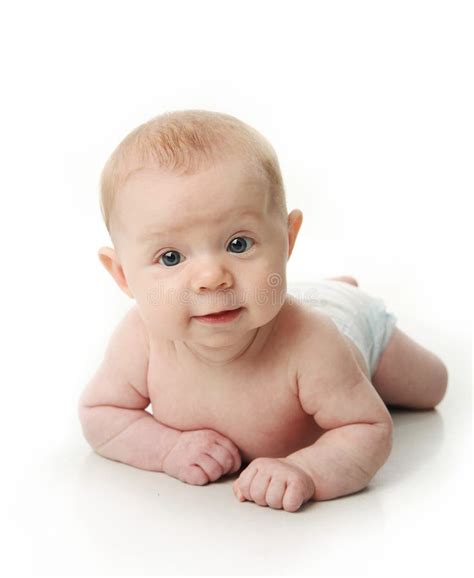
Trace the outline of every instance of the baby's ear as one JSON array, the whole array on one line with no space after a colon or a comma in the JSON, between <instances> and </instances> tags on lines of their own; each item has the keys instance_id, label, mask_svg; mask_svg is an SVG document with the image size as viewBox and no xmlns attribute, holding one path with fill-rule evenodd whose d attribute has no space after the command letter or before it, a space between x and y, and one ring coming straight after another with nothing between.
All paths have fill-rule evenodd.
<instances>
[{"instance_id":1,"label":"baby's ear","mask_svg":"<svg viewBox=\"0 0 474 578\"><path fill-rule=\"evenodd\" d=\"M293 250L296 239L302 223L303 217L303 213L298 209L294 209L288 217L288 259L289 259Z\"/></svg>"},{"instance_id":2,"label":"baby's ear","mask_svg":"<svg viewBox=\"0 0 474 578\"><path fill-rule=\"evenodd\" d=\"M123 292L129 297L134 298L134 296L128 286L128 283L121 265L114 249L107 247L102 247L98 252L99 259L104 267L109 273Z\"/></svg>"}]
</instances>

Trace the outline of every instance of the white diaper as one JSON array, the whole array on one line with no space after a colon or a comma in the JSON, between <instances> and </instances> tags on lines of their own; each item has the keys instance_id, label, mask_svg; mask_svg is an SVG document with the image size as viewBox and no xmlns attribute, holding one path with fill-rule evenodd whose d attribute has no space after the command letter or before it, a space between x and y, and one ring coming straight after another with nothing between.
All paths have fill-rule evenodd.
<instances>
[{"instance_id":1,"label":"white diaper","mask_svg":"<svg viewBox=\"0 0 474 578\"><path fill-rule=\"evenodd\" d=\"M288 283L287 291L300 302L310 305L327 314L334 322L341 332L353 341L365 359L372 378L376 370L380 357L392 335L398 318L391 312L387 311L384 301L368 294L359 288L341 281L329 280L322 280L311 283Z\"/></svg>"}]
</instances>

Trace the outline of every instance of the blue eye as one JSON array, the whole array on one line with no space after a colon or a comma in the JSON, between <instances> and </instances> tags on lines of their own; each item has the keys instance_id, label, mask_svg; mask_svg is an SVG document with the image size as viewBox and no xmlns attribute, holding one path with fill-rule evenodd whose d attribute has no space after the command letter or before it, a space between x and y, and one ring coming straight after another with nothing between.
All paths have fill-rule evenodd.
<instances>
[{"instance_id":1,"label":"blue eye","mask_svg":"<svg viewBox=\"0 0 474 578\"><path fill-rule=\"evenodd\" d=\"M252 243L250 246L250 248L253 244L253 240L248 237L246 237L240 236L242 237L237 237L232 240L229 245L229 247L231 247L236 250L231 252L242 253L246 250L246 242L243 240L248 240Z\"/></svg>"},{"instance_id":2,"label":"blue eye","mask_svg":"<svg viewBox=\"0 0 474 578\"><path fill-rule=\"evenodd\" d=\"M162 258L166 261L163 263L167 266L174 266L180 263L179 258L180 253L176 251L172 250L171 250L164 253L159 257L158 262L162 262L159 260Z\"/></svg>"},{"instance_id":3,"label":"blue eye","mask_svg":"<svg viewBox=\"0 0 474 578\"><path fill-rule=\"evenodd\" d=\"M157 262L166 266L167 267L172 267L177 265L181 263L183 259L179 257L183 257L178 251L170 250L163 253L158 257ZM253 246L254 242L251 238L243 236L239 236L241 237L236 237L229 243L229 247L231 247L233 252L238 254L243 253L251 247Z\"/></svg>"}]
</instances>

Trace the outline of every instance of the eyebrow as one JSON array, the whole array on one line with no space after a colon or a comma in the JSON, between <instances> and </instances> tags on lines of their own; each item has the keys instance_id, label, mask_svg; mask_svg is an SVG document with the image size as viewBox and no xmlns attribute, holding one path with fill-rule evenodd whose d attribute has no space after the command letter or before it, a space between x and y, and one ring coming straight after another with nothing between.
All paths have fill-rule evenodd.
<instances>
[{"instance_id":1,"label":"eyebrow","mask_svg":"<svg viewBox=\"0 0 474 578\"><path fill-rule=\"evenodd\" d=\"M187 228L187 226L181 225L169 229L165 232L156 231L155 229L148 229L141 235L137 237L137 242L142 243L148 241L157 239L164 236L181 231ZM247 209L241 212L234 218L238 219L247 218L252 218L255 220L260 220L261 215L254 210ZM219 222L223 221L224 217L221 215L218 220ZM236 212L234 211L229 211L228 215L230 216Z\"/></svg>"}]
</instances>

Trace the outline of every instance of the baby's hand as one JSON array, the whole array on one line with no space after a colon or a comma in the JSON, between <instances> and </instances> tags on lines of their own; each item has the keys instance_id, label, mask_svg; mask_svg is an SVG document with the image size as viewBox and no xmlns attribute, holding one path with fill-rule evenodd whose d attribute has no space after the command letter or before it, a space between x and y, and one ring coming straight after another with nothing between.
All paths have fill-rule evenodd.
<instances>
[{"instance_id":1,"label":"baby's hand","mask_svg":"<svg viewBox=\"0 0 474 578\"><path fill-rule=\"evenodd\" d=\"M233 489L236 496L240 501L253 501L261 506L269 506L276 509L283 509L290 512L295 512L306 502L311 499L315 492L314 482L307 472L297 465L284 458L255 458L233 484Z\"/></svg>"},{"instance_id":2,"label":"baby's hand","mask_svg":"<svg viewBox=\"0 0 474 578\"><path fill-rule=\"evenodd\" d=\"M211 481L215 481L223 475L236 472L241 466L241 457L238 449L232 441L212 429L202 429L182 432L175 445L164 458L161 469L167 474L189 484L198 485L204 485Z\"/></svg>"}]
</instances>

